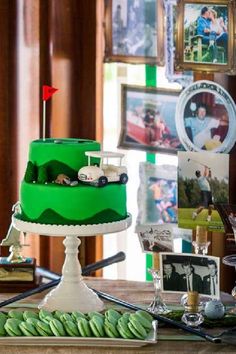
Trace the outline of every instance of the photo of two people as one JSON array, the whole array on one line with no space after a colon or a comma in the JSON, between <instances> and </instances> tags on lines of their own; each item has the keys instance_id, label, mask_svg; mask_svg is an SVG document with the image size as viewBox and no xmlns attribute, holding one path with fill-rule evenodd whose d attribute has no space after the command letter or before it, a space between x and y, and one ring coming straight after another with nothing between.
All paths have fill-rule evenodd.
<instances>
[{"instance_id":1,"label":"photo of two people","mask_svg":"<svg viewBox=\"0 0 236 354\"><path fill-rule=\"evenodd\" d=\"M228 6L223 4L199 3L196 0L196 3L186 3L184 7L184 62L192 62L214 64L226 65L228 61Z\"/></svg>"}]
</instances>

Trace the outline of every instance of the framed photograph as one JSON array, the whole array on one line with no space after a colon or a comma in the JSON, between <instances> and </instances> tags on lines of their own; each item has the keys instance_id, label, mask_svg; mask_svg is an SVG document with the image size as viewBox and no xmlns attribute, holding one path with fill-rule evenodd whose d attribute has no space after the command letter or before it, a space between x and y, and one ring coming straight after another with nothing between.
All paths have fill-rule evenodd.
<instances>
[{"instance_id":1,"label":"framed photograph","mask_svg":"<svg viewBox=\"0 0 236 354\"><path fill-rule=\"evenodd\" d=\"M110 61L131 63L144 64L157 64L163 67L164 63L164 8L162 0L105 0L105 15L105 61Z\"/></svg>"},{"instance_id":2,"label":"framed photograph","mask_svg":"<svg viewBox=\"0 0 236 354\"><path fill-rule=\"evenodd\" d=\"M178 137L175 121L176 106L180 92L180 90L169 89L149 88L136 86L122 85L122 92L121 109L122 113L121 132L119 142L119 147L149 151L155 151L170 154L176 154L178 150L183 150L183 148Z\"/></svg>"},{"instance_id":3,"label":"framed photograph","mask_svg":"<svg viewBox=\"0 0 236 354\"><path fill-rule=\"evenodd\" d=\"M203 71L228 72L233 71L234 66L235 50L234 32L235 22L235 4L234 0L179 0L177 19L177 38L176 69L189 69Z\"/></svg>"},{"instance_id":4,"label":"framed photograph","mask_svg":"<svg viewBox=\"0 0 236 354\"><path fill-rule=\"evenodd\" d=\"M138 213L137 224L146 225L152 224L161 225L165 223L177 224L177 170L175 165L157 165L146 162L141 162L139 167L140 179L140 186L138 192Z\"/></svg>"},{"instance_id":5,"label":"framed photograph","mask_svg":"<svg viewBox=\"0 0 236 354\"><path fill-rule=\"evenodd\" d=\"M186 254L160 253L160 260L161 282L163 292L181 292L185 293L188 291L197 291L198 293L207 297L219 299L220 297L220 261L219 257L207 256L191 254Z\"/></svg>"},{"instance_id":6,"label":"framed photograph","mask_svg":"<svg viewBox=\"0 0 236 354\"><path fill-rule=\"evenodd\" d=\"M202 81L197 81L181 92L177 104L175 117L176 121L177 132L180 140L186 150L195 151L207 151L229 153L236 141L236 107L234 101L225 89L212 81Z\"/></svg>"},{"instance_id":7,"label":"framed photograph","mask_svg":"<svg viewBox=\"0 0 236 354\"><path fill-rule=\"evenodd\" d=\"M172 252L173 250L173 229L171 224L157 225L153 224L155 225L137 225L135 231L138 235L140 244L143 252L145 253L160 252Z\"/></svg>"},{"instance_id":8,"label":"framed photograph","mask_svg":"<svg viewBox=\"0 0 236 354\"><path fill-rule=\"evenodd\" d=\"M203 153L193 152L178 152L178 226L184 228L191 229L195 229L197 225L205 226L210 231L224 232L224 227L220 215L214 206L219 203L227 204L229 197L229 154L216 154L208 152Z\"/></svg>"},{"instance_id":9,"label":"framed photograph","mask_svg":"<svg viewBox=\"0 0 236 354\"><path fill-rule=\"evenodd\" d=\"M166 15L166 27L165 50L165 62L166 70L165 75L169 82L175 82L179 83L183 87L190 85L193 81L193 71L178 71L180 72L175 71L175 63L176 41L176 36L177 30L176 32L177 23L176 25L177 9L177 0L164 0L165 11Z\"/></svg>"}]
</instances>

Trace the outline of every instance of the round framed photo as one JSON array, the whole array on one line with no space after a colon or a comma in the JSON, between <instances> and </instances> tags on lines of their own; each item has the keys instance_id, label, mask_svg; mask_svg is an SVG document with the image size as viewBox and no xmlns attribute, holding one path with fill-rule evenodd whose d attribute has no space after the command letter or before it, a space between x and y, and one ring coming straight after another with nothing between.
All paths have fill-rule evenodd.
<instances>
[{"instance_id":1,"label":"round framed photo","mask_svg":"<svg viewBox=\"0 0 236 354\"><path fill-rule=\"evenodd\" d=\"M176 127L179 138L186 150L193 151L207 151L227 153L231 150L235 143L236 139L236 107L232 98L226 90L221 86L213 82L203 80L201 81L196 81L185 89L180 94L176 109Z\"/></svg>"}]
</instances>

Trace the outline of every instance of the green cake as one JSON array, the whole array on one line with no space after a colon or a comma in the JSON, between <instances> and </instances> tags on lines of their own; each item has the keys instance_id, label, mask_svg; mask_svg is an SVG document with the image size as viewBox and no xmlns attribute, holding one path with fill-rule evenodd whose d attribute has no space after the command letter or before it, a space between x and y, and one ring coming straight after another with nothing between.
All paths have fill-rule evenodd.
<instances>
[{"instance_id":1,"label":"green cake","mask_svg":"<svg viewBox=\"0 0 236 354\"><path fill-rule=\"evenodd\" d=\"M125 184L119 183L109 183L103 187L99 187L78 181L78 171L88 164L88 158L84 153L88 151L100 151L100 145L97 141L77 139L49 139L43 140L41 139L30 142L29 159L24 178L21 184L20 193L20 214L15 215L18 219L29 222L53 225L85 225L106 223L123 220L127 218L126 202L126 188ZM98 160L94 158L94 165Z\"/></svg>"}]
</instances>

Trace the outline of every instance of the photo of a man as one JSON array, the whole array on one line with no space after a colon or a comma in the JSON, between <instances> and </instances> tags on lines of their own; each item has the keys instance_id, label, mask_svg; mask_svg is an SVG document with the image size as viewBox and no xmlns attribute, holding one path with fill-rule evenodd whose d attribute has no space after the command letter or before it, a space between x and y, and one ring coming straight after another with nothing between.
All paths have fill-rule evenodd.
<instances>
[{"instance_id":1,"label":"photo of a man","mask_svg":"<svg viewBox=\"0 0 236 354\"><path fill-rule=\"evenodd\" d=\"M207 221L210 222L211 220L212 211L214 208L212 197L211 187L209 181L211 177L211 170L207 165L206 167L205 165L203 174L202 175L200 170L196 170L195 174L196 176L199 187L201 194L201 205L193 212L192 217L194 221L204 208L208 209Z\"/></svg>"},{"instance_id":2,"label":"photo of a man","mask_svg":"<svg viewBox=\"0 0 236 354\"><path fill-rule=\"evenodd\" d=\"M176 269L174 265L170 262L166 260L166 261L163 262L163 270L164 274L163 279L164 289L167 290L173 290L171 289L181 290L180 287L180 276L176 271Z\"/></svg>"},{"instance_id":3,"label":"photo of a man","mask_svg":"<svg viewBox=\"0 0 236 354\"><path fill-rule=\"evenodd\" d=\"M195 273L195 269L192 264L188 261L185 261L182 265L182 266L184 273L181 275L180 280L180 290L183 291L197 291L198 293L202 293L203 289L202 279L201 279L200 275L199 275Z\"/></svg>"},{"instance_id":4,"label":"photo of a man","mask_svg":"<svg viewBox=\"0 0 236 354\"><path fill-rule=\"evenodd\" d=\"M209 152L200 153L198 152L178 152L178 222L179 227L191 229L195 229L197 225L204 226L211 231L215 230L219 232L224 232L224 227L220 216L214 205L216 203L228 203L229 195L229 154L216 154Z\"/></svg>"},{"instance_id":5,"label":"photo of a man","mask_svg":"<svg viewBox=\"0 0 236 354\"><path fill-rule=\"evenodd\" d=\"M185 125L186 131L188 136L195 146L205 150L211 150L221 145L223 137L214 132L221 126L227 126L227 121L223 117L223 112L221 116L215 118L211 116L207 115L207 108L206 104L199 103L197 107L195 115L190 117L186 117L184 121L185 121Z\"/></svg>"},{"instance_id":6,"label":"photo of a man","mask_svg":"<svg viewBox=\"0 0 236 354\"><path fill-rule=\"evenodd\" d=\"M208 268L209 274L203 277L203 291L206 295L207 294L214 296L216 295L216 291L218 282L217 269L217 265L215 261L213 260L209 260L207 264Z\"/></svg>"}]
</instances>

